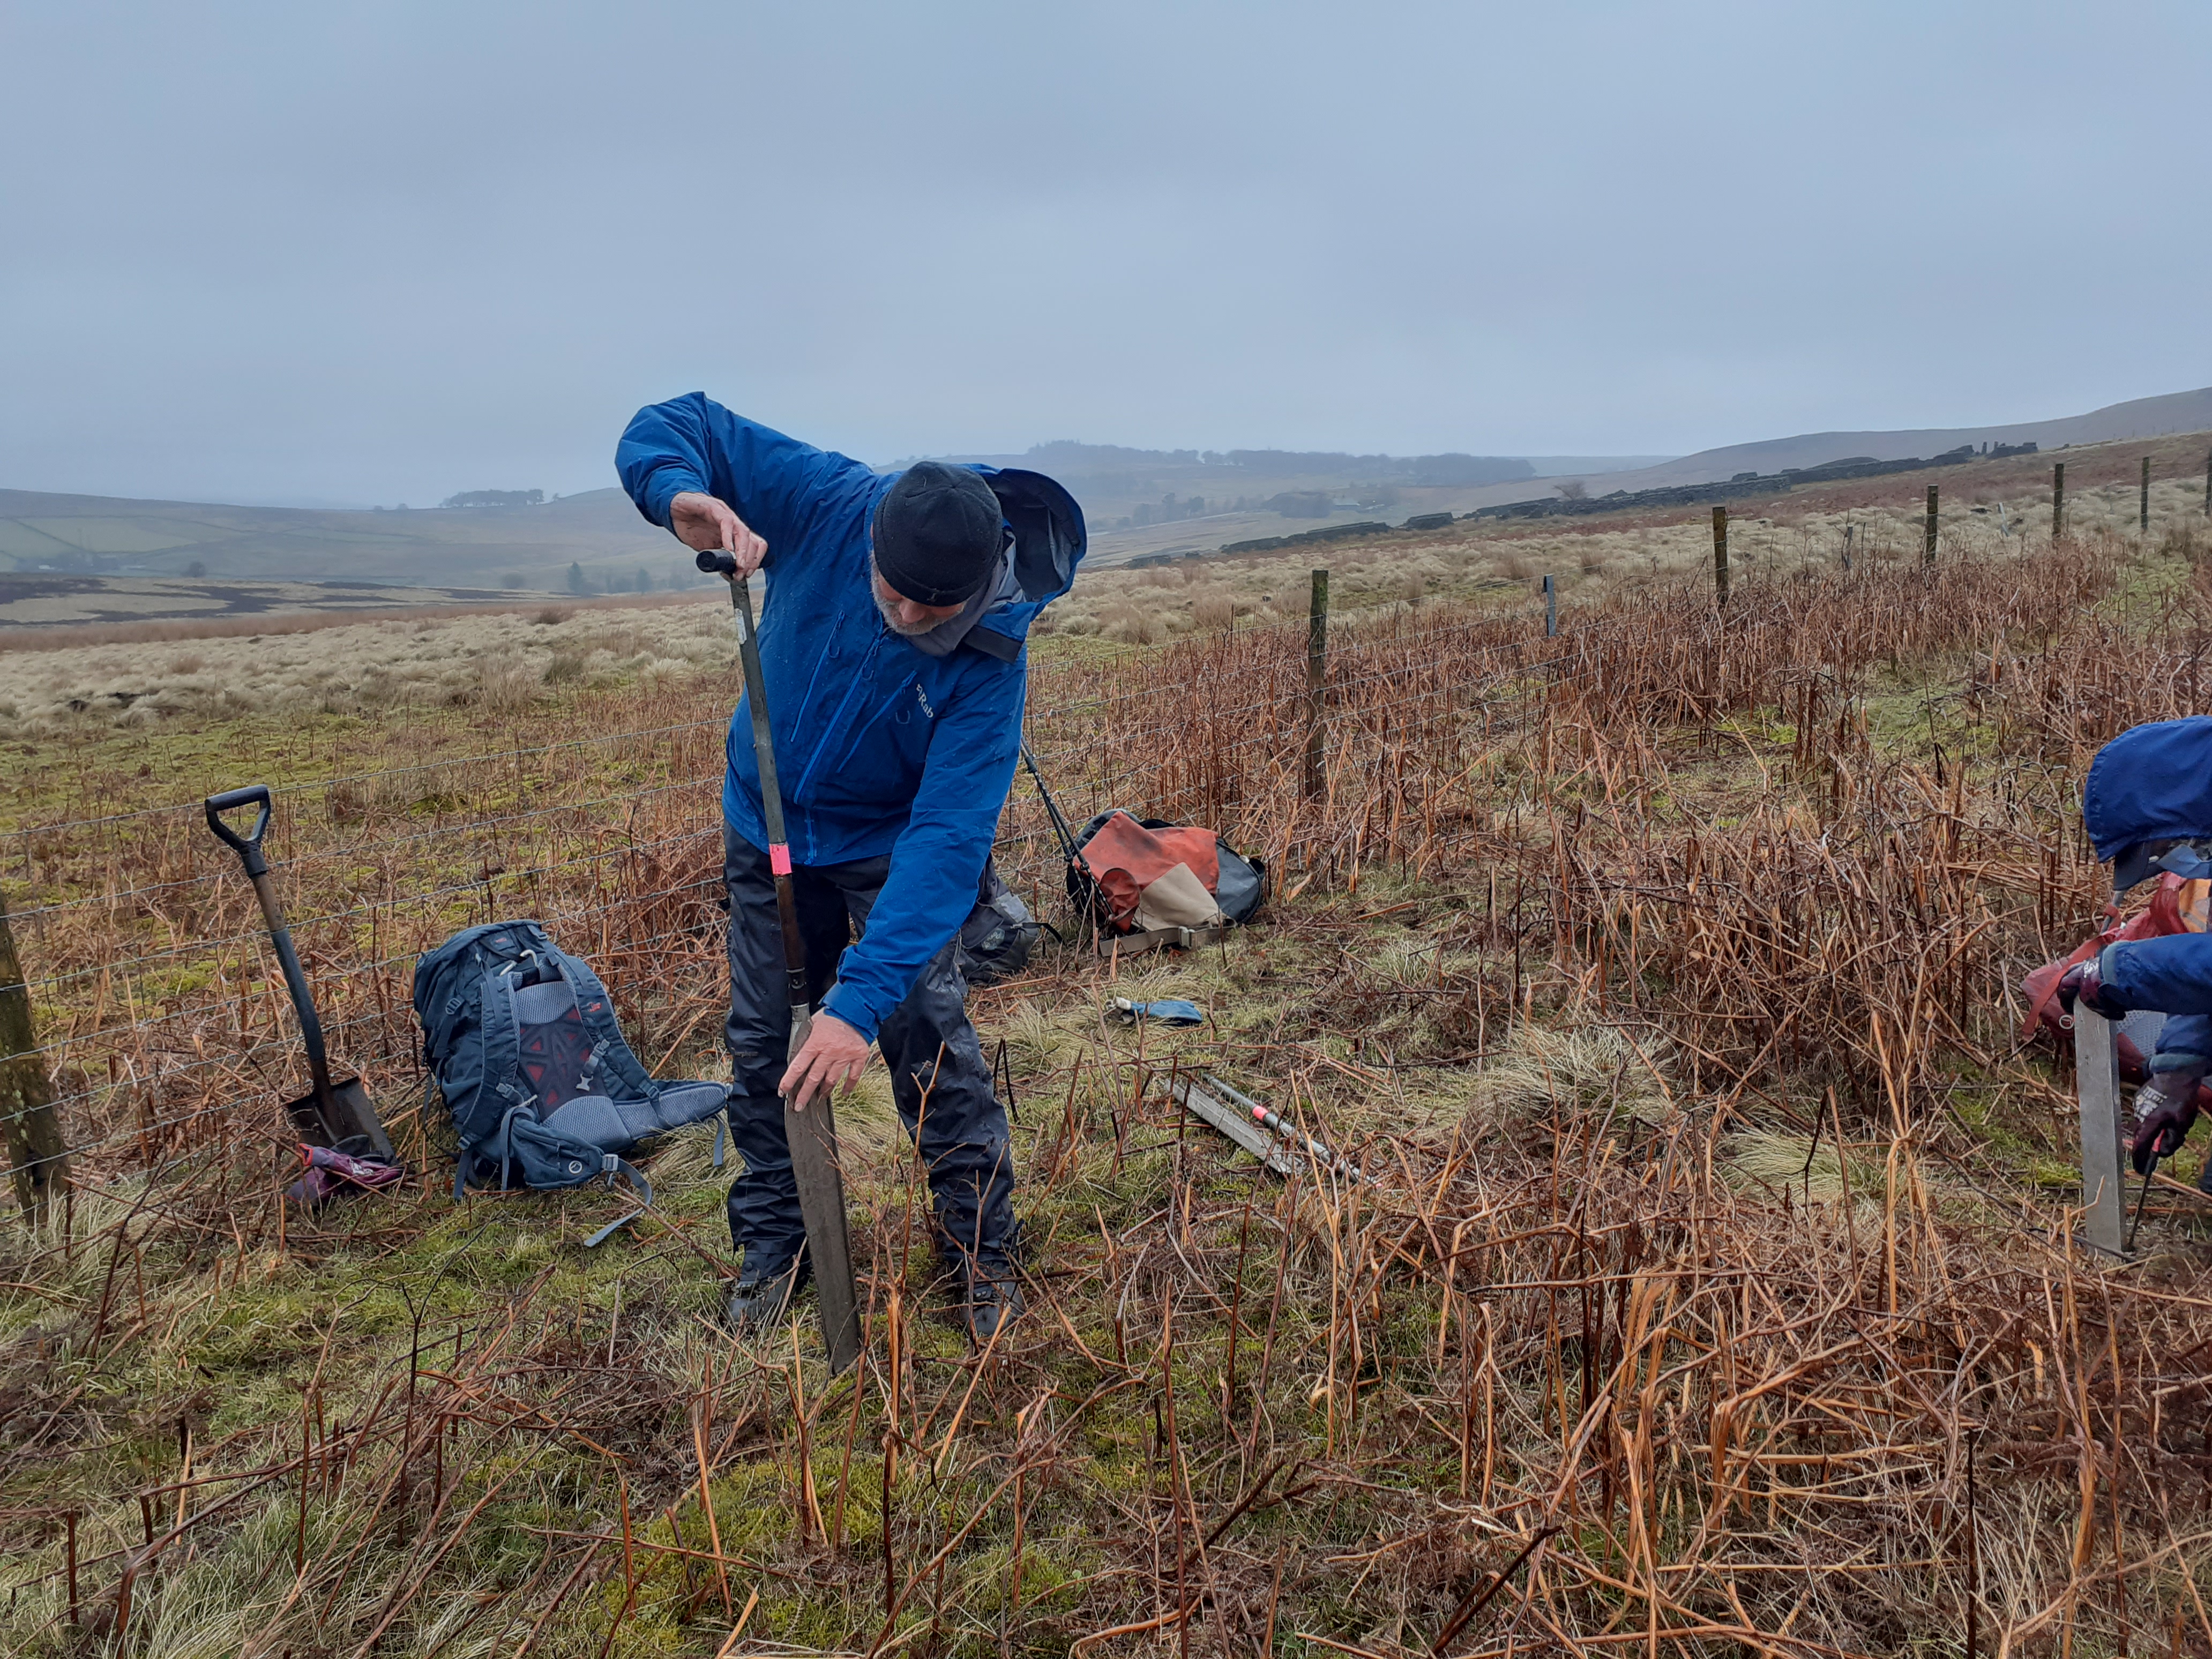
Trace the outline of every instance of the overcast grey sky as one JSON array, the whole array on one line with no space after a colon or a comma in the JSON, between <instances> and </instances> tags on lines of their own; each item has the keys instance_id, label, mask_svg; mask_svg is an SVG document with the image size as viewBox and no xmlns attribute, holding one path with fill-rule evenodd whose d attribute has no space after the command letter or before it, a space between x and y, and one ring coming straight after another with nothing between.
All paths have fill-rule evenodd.
<instances>
[{"instance_id":1,"label":"overcast grey sky","mask_svg":"<svg viewBox=\"0 0 2212 1659\"><path fill-rule=\"evenodd\" d=\"M1814 428L1959 424L2043 417L2209 382L2205 173L2212 8L2197 3L1907 4L981 3L493 3L168 5L0 1L0 486L137 495L423 505L459 489L604 486L619 427L639 403L699 387L774 424L866 458L1016 449L1054 437L1159 447L1575 453L1678 452Z\"/></svg>"}]
</instances>

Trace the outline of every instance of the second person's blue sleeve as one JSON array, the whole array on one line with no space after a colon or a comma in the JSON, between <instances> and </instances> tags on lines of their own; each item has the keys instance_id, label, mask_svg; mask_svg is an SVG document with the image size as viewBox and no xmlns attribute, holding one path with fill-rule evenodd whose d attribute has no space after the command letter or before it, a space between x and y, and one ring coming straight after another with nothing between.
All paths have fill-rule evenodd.
<instances>
[{"instance_id":1,"label":"second person's blue sleeve","mask_svg":"<svg viewBox=\"0 0 2212 1659\"><path fill-rule=\"evenodd\" d=\"M2146 1009L2177 1015L2212 1014L2212 934L2181 933L2145 939L2116 942L2106 947L2099 959L2100 1001L2127 1011Z\"/></svg>"},{"instance_id":2,"label":"second person's blue sleeve","mask_svg":"<svg viewBox=\"0 0 2212 1659\"><path fill-rule=\"evenodd\" d=\"M2170 1018L2161 1029L2149 1066L2153 1072L2212 1070L2212 1015L2185 1015Z\"/></svg>"},{"instance_id":3,"label":"second person's blue sleeve","mask_svg":"<svg viewBox=\"0 0 2212 1659\"><path fill-rule=\"evenodd\" d=\"M2106 947L2098 959L2099 1000L2106 1009L2159 1011L2170 1016L2160 1030L2150 1063L2152 1071L2205 1070L2212 1058L2212 935L2184 933L2138 940L2119 941Z\"/></svg>"}]
</instances>

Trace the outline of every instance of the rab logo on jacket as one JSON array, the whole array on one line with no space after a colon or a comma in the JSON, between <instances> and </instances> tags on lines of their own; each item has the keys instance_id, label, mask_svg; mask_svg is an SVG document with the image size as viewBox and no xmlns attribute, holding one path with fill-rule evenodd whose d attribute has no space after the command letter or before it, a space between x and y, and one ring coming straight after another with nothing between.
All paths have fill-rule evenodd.
<instances>
[{"instance_id":1,"label":"rab logo on jacket","mask_svg":"<svg viewBox=\"0 0 2212 1659\"><path fill-rule=\"evenodd\" d=\"M926 717L933 720L935 717L933 708L922 686L918 682L915 688L917 700Z\"/></svg>"}]
</instances>

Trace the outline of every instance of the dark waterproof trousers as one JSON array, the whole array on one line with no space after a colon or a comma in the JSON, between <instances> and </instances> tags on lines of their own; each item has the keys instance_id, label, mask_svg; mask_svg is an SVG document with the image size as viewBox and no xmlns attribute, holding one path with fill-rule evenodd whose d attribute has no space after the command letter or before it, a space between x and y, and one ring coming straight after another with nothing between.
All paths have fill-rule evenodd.
<instances>
[{"instance_id":1,"label":"dark waterproof trousers","mask_svg":"<svg viewBox=\"0 0 2212 1659\"><path fill-rule=\"evenodd\" d=\"M972 1255L994 1270L1007 1263L1016 1245L1012 1159L1007 1122L966 1009L955 939L931 961L908 996L880 1025L877 1044L890 1074L896 1106L927 1167L940 1248L956 1266ZM766 854L725 826L725 879L730 902L731 1010L726 1031L736 1076L729 1114L734 1143L747 1168L730 1190L727 1208L733 1244L743 1251L745 1278L781 1273L804 1244L804 1227L776 1086L787 1063L790 1012L773 877ZM794 867L793 878L799 927L805 943L809 994L817 1006L833 983L839 955L862 931L888 874L886 856L835 865Z\"/></svg>"}]
</instances>

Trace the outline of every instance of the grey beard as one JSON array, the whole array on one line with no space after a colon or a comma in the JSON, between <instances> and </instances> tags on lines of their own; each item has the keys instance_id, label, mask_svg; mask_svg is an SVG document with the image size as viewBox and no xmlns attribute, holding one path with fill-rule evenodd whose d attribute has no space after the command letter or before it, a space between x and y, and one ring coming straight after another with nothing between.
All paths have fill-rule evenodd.
<instances>
[{"instance_id":1,"label":"grey beard","mask_svg":"<svg viewBox=\"0 0 2212 1659\"><path fill-rule=\"evenodd\" d=\"M1012 592L1011 560L1004 555L993 575L952 617L919 627L904 627L896 621L886 602L873 589L876 570L871 556L871 594L887 628L929 657L945 657L958 647L983 613Z\"/></svg>"},{"instance_id":2,"label":"grey beard","mask_svg":"<svg viewBox=\"0 0 2212 1659\"><path fill-rule=\"evenodd\" d=\"M941 624L926 621L917 624L904 624L898 620L892 605L878 594L873 596L880 615L886 627L896 635L909 639L927 634Z\"/></svg>"}]
</instances>

